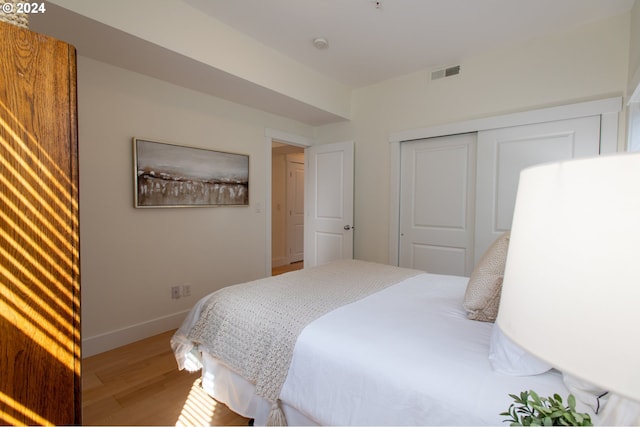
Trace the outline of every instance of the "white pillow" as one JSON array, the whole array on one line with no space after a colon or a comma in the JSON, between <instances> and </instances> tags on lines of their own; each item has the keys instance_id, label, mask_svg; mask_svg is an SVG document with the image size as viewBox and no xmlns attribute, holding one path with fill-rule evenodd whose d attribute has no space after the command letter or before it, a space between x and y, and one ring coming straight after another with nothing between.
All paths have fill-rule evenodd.
<instances>
[{"instance_id":1,"label":"white pillow","mask_svg":"<svg viewBox=\"0 0 640 427\"><path fill-rule=\"evenodd\" d=\"M489 348L489 359L492 366L493 370L501 374L513 376L523 376L540 374L549 370L553 367L529 353L509 338L502 332L497 324L494 324Z\"/></svg>"}]
</instances>

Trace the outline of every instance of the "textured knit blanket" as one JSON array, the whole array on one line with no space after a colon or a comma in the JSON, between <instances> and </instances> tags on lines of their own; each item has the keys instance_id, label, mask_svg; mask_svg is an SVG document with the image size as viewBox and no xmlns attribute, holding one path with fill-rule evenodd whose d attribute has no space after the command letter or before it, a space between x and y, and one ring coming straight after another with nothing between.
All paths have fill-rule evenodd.
<instances>
[{"instance_id":1,"label":"textured knit blanket","mask_svg":"<svg viewBox=\"0 0 640 427\"><path fill-rule=\"evenodd\" d=\"M343 260L328 264L224 288L212 294L203 306L200 317L188 333L188 338L242 376L256 386L256 394L268 400L272 406L267 421L268 425L287 425L279 403L279 395L286 378L297 338L306 325L323 315L339 307L353 302L422 272L380 264L351 260Z\"/></svg>"}]
</instances>

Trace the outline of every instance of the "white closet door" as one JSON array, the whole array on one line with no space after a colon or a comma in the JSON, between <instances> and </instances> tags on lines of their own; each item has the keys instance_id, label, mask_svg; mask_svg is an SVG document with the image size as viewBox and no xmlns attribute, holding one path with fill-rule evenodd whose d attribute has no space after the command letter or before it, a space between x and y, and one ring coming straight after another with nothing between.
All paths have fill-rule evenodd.
<instances>
[{"instance_id":1,"label":"white closet door","mask_svg":"<svg viewBox=\"0 0 640 427\"><path fill-rule=\"evenodd\" d=\"M524 168L538 164L599 155L600 139L600 115L582 118L506 128L479 132L477 146L476 219L475 230L475 257L477 262L489 245L503 232L511 229L512 218L520 172Z\"/></svg>"},{"instance_id":2,"label":"white closet door","mask_svg":"<svg viewBox=\"0 0 640 427\"><path fill-rule=\"evenodd\" d=\"M475 156L476 133L472 133L427 139L413 142L403 143L401 149L401 189L399 266L425 270L431 273L462 275L468 275L473 268L473 228L474 206Z\"/></svg>"}]
</instances>

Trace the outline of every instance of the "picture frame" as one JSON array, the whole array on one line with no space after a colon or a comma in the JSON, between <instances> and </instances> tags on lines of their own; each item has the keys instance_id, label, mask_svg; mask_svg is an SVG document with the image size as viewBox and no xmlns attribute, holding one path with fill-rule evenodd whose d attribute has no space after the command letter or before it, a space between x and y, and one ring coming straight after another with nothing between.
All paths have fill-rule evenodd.
<instances>
[{"instance_id":1,"label":"picture frame","mask_svg":"<svg viewBox=\"0 0 640 427\"><path fill-rule=\"evenodd\" d=\"M134 190L134 208L206 207L233 206L249 206L249 155L239 154L174 144L133 137Z\"/></svg>"}]
</instances>

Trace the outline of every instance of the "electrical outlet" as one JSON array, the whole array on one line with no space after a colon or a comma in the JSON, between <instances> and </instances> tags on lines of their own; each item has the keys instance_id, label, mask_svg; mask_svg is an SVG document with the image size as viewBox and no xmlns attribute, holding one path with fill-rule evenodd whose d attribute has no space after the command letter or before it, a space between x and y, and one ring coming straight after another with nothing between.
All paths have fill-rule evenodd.
<instances>
[{"instance_id":1,"label":"electrical outlet","mask_svg":"<svg viewBox=\"0 0 640 427\"><path fill-rule=\"evenodd\" d=\"M174 299L179 299L181 296L180 290L180 286L175 286L171 287L171 298Z\"/></svg>"},{"instance_id":2,"label":"electrical outlet","mask_svg":"<svg viewBox=\"0 0 640 427\"><path fill-rule=\"evenodd\" d=\"M182 296L186 297L191 295L191 285L189 284L184 284L186 285L182 285Z\"/></svg>"}]
</instances>

